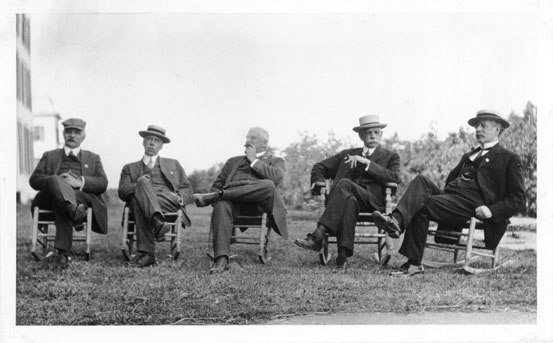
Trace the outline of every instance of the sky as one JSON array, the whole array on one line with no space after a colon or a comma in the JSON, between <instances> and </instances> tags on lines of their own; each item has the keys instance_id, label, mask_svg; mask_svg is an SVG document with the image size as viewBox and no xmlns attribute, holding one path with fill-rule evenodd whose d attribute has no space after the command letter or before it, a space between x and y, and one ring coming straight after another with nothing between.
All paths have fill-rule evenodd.
<instances>
[{"instance_id":1,"label":"sky","mask_svg":"<svg viewBox=\"0 0 553 343\"><path fill-rule=\"evenodd\" d=\"M206 168L242 153L248 127L261 126L270 132L270 145L281 151L300 138L299 132L314 134L323 141L331 130L341 139L357 146L360 142L353 130L362 115L377 114L387 125L384 138L397 133L401 139L417 140L432 128L442 135L468 127L467 120L480 109L492 108L507 116L512 111L521 114L528 100L538 106L538 74L536 53L538 46L536 13L500 13L369 12L361 13L39 13L31 15L33 96L49 98L54 108L63 118L80 117L87 121L87 137L82 147L100 154L110 183L109 187L116 187L123 164L140 159L143 150L138 132L153 124L164 127L172 141L163 148L161 155L178 159L188 173Z\"/></svg>"}]
</instances>

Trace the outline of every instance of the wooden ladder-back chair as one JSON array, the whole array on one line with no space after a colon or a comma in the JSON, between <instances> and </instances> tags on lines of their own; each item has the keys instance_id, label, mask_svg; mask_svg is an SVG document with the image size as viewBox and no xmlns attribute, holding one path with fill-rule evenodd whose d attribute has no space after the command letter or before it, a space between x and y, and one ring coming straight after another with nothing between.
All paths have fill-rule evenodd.
<instances>
[{"instance_id":1,"label":"wooden ladder-back chair","mask_svg":"<svg viewBox=\"0 0 553 343\"><path fill-rule=\"evenodd\" d=\"M236 244L257 245L259 249L258 254L259 261L263 264L266 264L270 259L268 252L268 247L272 230L273 223L268 218L267 213L262 211L254 204L240 204L238 208L238 216L234 219L231 238L231 245ZM214 255L212 251L212 245L213 233L210 226L208 241L208 248L206 253L209 258L214 260ZM243 233L250 228L259 229L259 235L257 236L247 235ZM232 255L228 257L233 259L237 255Z\"/></svg>"},{"instance_id":2,"label":"wooden ladder-back chair","mask_svg":"<svg viewBox=\"0 0 553 343\"><path fill-rule=\"evenodd\" d=\"M458 267L468 273L475 274L496 270L513 262L509 260L499 263L499 255L500 249L498 245L495 249L490 249L485 247L482 240L476 238L476 232L484 228L481 221L473 217L461 231L450 231L437 228L428 231L429 236L434 236L434 242L428 241L425 248L449 252L453 253L453 263L446 263L423 260L423 264L431 268L454 267ZM482 258L490 259L491 268L479 268L470 265ZM460 259L460 253L465 254Z\"/></svg>"},{"instance_id":3,"label":"wooden ladder-back chair","mask_svg":"<svg viewBox=\"0 0 553 343\"><path fill-rule=\"evenodd\" d=\"M373 256L379 262L381 266L386 266L390 259L393 245L390 237L376 226L373 221L371 212L360 212L356 220L355 237L354 245L364 244L377 245L377 251ZM319 253L319 258L322 265L326 265L331 258L331 254L329 251L329 244L336 244L336 237L327 234L324 239L322 247ZM397 189L397 183L385 183L385 200L386 204L385 213L390 215L393 206L392 197ZM321 194L319 197L320 210L319 208L319 217L324 212L328 187L327 181L327 187L321 189Z\"/></svg>"},{"instance_id":4,"label":"wooden ladder-back chair","mask_svg":"<svg viewBox=\"0 0 553 343\"><path fill-rule=\"evenodd\" d=\"M55 252L49 249L49 243L55 241L56 232L55 231L55 220L53 211L41 209L36 205L33 209L32 234L31 238L32 242L31 253L32 257L37 261L49 256ZM91 257L91 244L92 222L92 209L88 207L86 218L84 222L84 230L79 232L75 230L73 232L73 242L86 242L85 259L88 261ZM40 245L42 249L42 254L37 251Z\"/></svg>"},{"instance_id":5,"label":"wooden ladder-back chair","mask_svg":"<svg viewBox=\"0 0 553 343\"><path fill-rule=\"evenodd\" d=\"M171 251L170 253L173 260L177 260L180 254L182 245L183 233L184 230L182 226L184 215L183 211L180 209L176 212L172 212L162 213L165 219L165 223L170 225L170 231L164 235L170 239L165 241L170 243ZM134 246L136 231L134 216L128 207L126 206L123 213L122 234L122 251L124 260L128 261L132 260L134 250Z\"/></svg>"}]
</instances>

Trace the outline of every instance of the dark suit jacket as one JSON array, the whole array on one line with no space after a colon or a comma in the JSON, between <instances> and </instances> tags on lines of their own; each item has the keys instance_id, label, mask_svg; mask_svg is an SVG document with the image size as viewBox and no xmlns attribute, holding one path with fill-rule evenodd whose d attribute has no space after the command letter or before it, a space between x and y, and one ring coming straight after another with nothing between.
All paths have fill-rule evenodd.
<instances>
[{"instance_id":1,"label":"dark suit jacket","mask_svg":"<svg viewBox=\"0 0 553 343\"><path fill-rule=\"evenodd\" d=\"M484 221L485 244L488 248L492 249L496 247L501 239L506 230L509 218L524 208L526 203L526 197L521 162L519 156L512 152L504 148L499 144L495 144L484 157L477 169L476 176L476 180L481 190L483 199L485 204L492 212L492 217ZM470 152L463 155L458 165L451 171L446 180L446 185L458 176L464 163L472 153Z\"/></svg>"},{"instance_id":2,"label":"dark suit jacket","mask_svg":"<svg viewBox=\"0 0 553 343\"><path fill-rule=\"evenodd\" d=\"M88 193L92 195L93 222L92 228L94 232L106 234L108 229L107 220L107 211L106 206L101 194L105 192L107 188L108 181L100 158L97 154L81 149L80 155L81 169L85 182L83 192ZM48 176L57 175L60 168L64 152L64 149L55 149L44 153L37 166L30 178L29 183L33 189L40 191L44 188ZM35 205L33 200L32 207Z\"/></svg>"},{"instance_id":3,"label":"dark suit jacket","mask_svg":"<svg viewBox=\"0 0 553 343\"><path fill-rule=\"evenodd\" d=\"M179 195L184 205L191 204L193 201L192 189L183 168L177 160L160 157L159 158L160 169L168 187L173 192ZM119 183L118 194L120 199L126 202L130 201L135 190L138 178L142 175L144 166L142 159L125 165L122 170ZM185 211L185 226L190 226L190 221ZM182 208L184 212L185 210L184 206Z\"/></svg>"},{"instance_id":4,"label":"dark suit jacket","mask_svg":"<svg viewBox=\"0 0 553 343\"><path fill-rule=\"evenodd\" d=\"M351 168L349 163L345 164L345 159L347 155L362 155L363 148L358 148L343 150L338 154L324 160L314 165L311 172L311 184L318 182L323 182L327 179L332 179L334 183L344 178L350 179L366 189L369 194L369 203L376 209L383 211L385 208L385 199L384 184L390 182L399 183L401 182L399 174L400 158L398 154L384 148L379 145L368 159L371 160L368 171L361 171L367 166L363 164L358 164L356 168Z\"/></svg>"},{"instance_id":5,"label":"dark suit jacket","mask_svg":"<svg viewBox=\"0 0 553 343\"><path fill-rule=\"evenodd\" d=\"M276 186L272 213L270 214L270 218L276 225L275 231L284 239L288 239L286 215L286 211L282 197L281 191L278 187L282 182L285 171L285 163L283 159L275 156L268 152L260 157L253 167L252 173L262 179L267 179L272 181ZM212 191L218 191L224 189L231 181L239 165L246 157L242 155L233 157L226 161L220 173L217 177L212 186Z\"/></svg>"}]
</instances>

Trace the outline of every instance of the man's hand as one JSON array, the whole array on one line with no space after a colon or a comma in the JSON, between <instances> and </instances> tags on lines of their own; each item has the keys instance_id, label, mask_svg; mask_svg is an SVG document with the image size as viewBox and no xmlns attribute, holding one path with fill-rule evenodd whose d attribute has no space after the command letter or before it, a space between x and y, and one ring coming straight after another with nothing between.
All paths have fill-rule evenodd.
<instances>
[{"instance_id":1,"label":"man's hand","mask_svg":"<svg viewBox=\"0 0 553 343\"><path fill-rule=\"evenodd\" d=\"M370 160L362 156L354 155L347 155L345 159L345 163L350 163L350 167L354 169L357 165L357 163L361 163L367 165L370 163Z\"/></svg>"},{"instance_id":2,"label":"man's hand","mask_svg":"<svg viewBox=\"0 0 553 343\"><path fill-rule=\"evenodd\" d=\"M492 217L492 215L491 211L487 206L483 205L484 206L480 206L475 209L475 216L479 219L487 219Z\"/></svg>"},{"instance_id":3,"label":"man's hand","mask_svg":"<svg viewBox=\"0 0 553 343\"><path fill-rule=\"evenodd\" d=\"M150 176L149 174L145 174L141 176L140 176L137 181L139 181L143 179L145 179L149 181L150 180Z\"/></svg>"},{"instance_id":4,"label":"man's hand","mask_svg":"<svg viewBox=\"0 0 553 343\"><path fill-rule=\"evenodd\" d=\"M326 188L326 183L324 182L319 181L312 184L311 190L311 194L315 196L320 195L321 195L323 187L324 188Z\"/></svg>"},{"instance_id":5,"label":"man's hand","mask_svg":"<svg viewBox=\"0 0 553 343\"><path fill-rule=\"evenodd\" d=\"M257 159L256 150L254 146L252 145L246 145L245 148L246 146L245 152L246 156L250 163Z\"/></svg>"},{"instance_id":6,"label":"man's hand","mask_svg":"<svg viewBox=\"0 0 553 343\"><path fill-rule=\"evenodd\" d=\"M81 178L76 176L70 172L65 172L67 173L63 173L60 175L64 181L68 183L72 188L76 188L76 189L80 188L82 184L82 180Z\"/></svg>"},{"instance_id":7,"label":"man's hand","mask_svg":"<svg viewBox=\"0 0 553 343\"><path fill-rule=\"evenodd\" d=\"M175 197L176 200L178 204L182 206L183 204L184 206L184 204L179 194L177 193L172 193Z\"/></svg>"}]
</instances>

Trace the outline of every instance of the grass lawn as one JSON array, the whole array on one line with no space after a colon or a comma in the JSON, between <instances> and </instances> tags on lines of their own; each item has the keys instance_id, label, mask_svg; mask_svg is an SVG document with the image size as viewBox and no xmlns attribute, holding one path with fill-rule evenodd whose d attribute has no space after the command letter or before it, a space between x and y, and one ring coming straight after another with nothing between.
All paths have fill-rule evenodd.
<instances>
[{"instance_id":1,"label":"grass lawn","mask_svg":"<svg viewBox=\"0 0 553 343\"><path fill-rule=\"evenodd\" d=\"M79 253L85 249L82 243L74 243L75 257L66 271L47 270L29 256L31 218L29 208L24 205L18 207L17 228L16 325L94 325L241 324L262 324L271 319L298 314L325 312L387 312L402 313L448 311L536 311L536 253L532 250L502 250L502 256L514 261L509 267L482 275L464 275L452 269L430 269L420 277L396 279L388 276L391 267L400 265L403 261L402 256L394 256L389 263L390 267L382 269L370 258L373 247L360 246L350 261L351 269L344 275L333 273L334 261L328 266L321 266L315 253L306 251L295 246L292 240L304 236L315 227L315 217L312 213L289 211L290 241L285 241L274 234L270 248L272 259L266 266L257 261L257 246L233 245L232 250L238 256L231 262L231 270L221 275L212 276L207 273L211 264L205 253L208 246L208 232L211 208L198 209L192 206L188 209L194 226L187 229L180 258L175 262L168 257L169 243L158 243L156 247L157 266L143 269L125 268L120 251L120 221L123 205L119 204L109 208L109 235L93 234L92 259L87 262ZM436 252L435 258L443 259L448 255Z\"/></svg>"}]
</instances>

